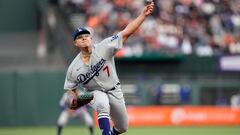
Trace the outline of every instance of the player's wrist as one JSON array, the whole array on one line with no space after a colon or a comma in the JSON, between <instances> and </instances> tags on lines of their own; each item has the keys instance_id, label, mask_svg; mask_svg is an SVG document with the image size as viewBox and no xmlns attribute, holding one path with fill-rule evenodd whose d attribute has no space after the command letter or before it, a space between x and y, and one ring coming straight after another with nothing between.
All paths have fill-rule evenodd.
<instances>
[{"instance_id":1,"label":"player's wrist","mask_svg":"<svg viewBox=\"0 0 240 135\"><path fill-rule=\"evenodd\" d=\"M77 93L76 89L72 89L74 90L69 90L68 93L67 103L69 108L73 108L77 106Z\"/></svg>"},{"instance_id":2,"label":"player's wrist","mask_svg":"<svg viewBox=\"0 0 240 135\"><path fill-rule=\"evenodd\" d=\"M141 20L145 20L147 17L147 16L143 11L139 16L140 19L141 17Z\"/></svg>"}]
</instances>

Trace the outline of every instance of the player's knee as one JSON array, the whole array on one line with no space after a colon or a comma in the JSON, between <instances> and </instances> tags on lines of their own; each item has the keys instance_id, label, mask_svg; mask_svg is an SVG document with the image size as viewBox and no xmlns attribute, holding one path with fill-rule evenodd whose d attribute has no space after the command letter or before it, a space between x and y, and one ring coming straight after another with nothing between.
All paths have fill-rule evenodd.
<instances>
[{"instance_id":1,"label":"player's knee","mask_svg":"<svg viewBox=\"0 0 240 135\"><path fill-rule=\"evenodd\" d=\"M108 115L110 111L110 107L108 103L103 102L99 102L97 105L97 109L96 107L98 114L104 113L108 113Z\"/></svg>"}]
</instances>

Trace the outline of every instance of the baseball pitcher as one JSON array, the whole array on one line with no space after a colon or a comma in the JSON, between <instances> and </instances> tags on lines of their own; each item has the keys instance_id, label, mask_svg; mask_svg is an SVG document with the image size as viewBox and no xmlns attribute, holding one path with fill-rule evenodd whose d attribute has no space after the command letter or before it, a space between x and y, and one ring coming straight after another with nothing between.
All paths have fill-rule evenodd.
<instances>
[{"instance_id":1,"label":"baseball pitcher","mask_svg":"<svg viewBox=\"0 0 240 135\"><path fill-rule=\"evenodd\" d=\"M138 17L128 24L126 28L117 34L105 39L99 43L92 45L92 38L90 33L91 32L84 28L79 28L74 31L73 34L74 45L79 48L80 52L75 58L70 65L68 69L65 81L64 88L69 91L70 103L70 108L78 108L80 103L82 103L78 100L82 98L78 97L85 94L79 93L77 89L80 85L84 87L88 92L92 93L93 97L89 104L97 111L98 117L98 121L99 127L102 132L102 135L117 135L126 132L128 127L128 117L125 105L123 94L121 90L121 85L117 75L115 66L114 61L114 56L116 52L122 48L124 42L137 30L147 17L153 12L154 6L154 2L150 2L145 6L143 10ZM110 128L109 119L111 117L113 124L113 129Z\"/></svg>"}]
</instances>

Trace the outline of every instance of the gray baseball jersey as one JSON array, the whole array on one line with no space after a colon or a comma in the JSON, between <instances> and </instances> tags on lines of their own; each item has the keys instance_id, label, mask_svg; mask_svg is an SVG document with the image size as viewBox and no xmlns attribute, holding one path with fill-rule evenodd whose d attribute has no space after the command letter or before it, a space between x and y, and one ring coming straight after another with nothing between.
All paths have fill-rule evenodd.
<instances>
[{"instance_id":1,"label":"gray baseball jersey","mask_svg":"<svg viewBox=\"0 0 240 135\"><path fill-rule=\"evenodd\" d=\"M99 43L92 46L93 51L90 57L89 65L84 64L80 57L81 52L78 54L70 65L68 69L65 81L64 88L65 89L75 89L80 85L81 85L88 90L99 90L106 91L114 87L119 81L116 71L115 67L114 58L113 56L115 55L116 51L122 48L122 37L121 33L118 33L118 34L111 37L105 39Z\"/></svg>"},{"instance_id":2,"label":"gray baseball jersey","mask_svg":"<svg viewBox=\"0 0 240 135\"><path fill-rule=\"evenodd\" d=\"M70 65L68 69L65 81L64 88L68 90L77 89L81 84L85 88L90 91L94 94L94 99L90 102L90 106L94 108L98 113L98 118L106 117L110 114L115 128L120 132L124 132L128 126L128 118L122 91L120 86L118 77L116 71L114 61L114 56L117 50L122 49L122 35L123 34L119 33L111 37L105 39L98 44L94 45L92 53L90 57L89 65L84 64L80 57L80 52L76 57ZM114 90L111 89L114 88Z\"/></svg>"}]
</instances>

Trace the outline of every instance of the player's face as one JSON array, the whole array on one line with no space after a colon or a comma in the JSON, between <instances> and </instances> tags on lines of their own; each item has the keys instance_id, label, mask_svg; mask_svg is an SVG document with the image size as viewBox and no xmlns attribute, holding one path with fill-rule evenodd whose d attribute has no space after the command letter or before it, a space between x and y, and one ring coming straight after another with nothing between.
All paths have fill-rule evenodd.
<instances>
[{"instance_id":1,"label":"player's face","mask_svg":"<svg viewBox=\"0 0 240 135\"><path fill-rule=\"evenodd\" d=\"M80 48L88 47L91 46L91 38L90 34L82 34L78 36L77 37L75 40L75 46L79 47Z\"/></svg>"}]
</instances>

